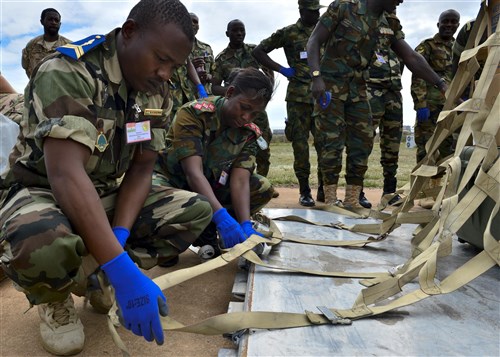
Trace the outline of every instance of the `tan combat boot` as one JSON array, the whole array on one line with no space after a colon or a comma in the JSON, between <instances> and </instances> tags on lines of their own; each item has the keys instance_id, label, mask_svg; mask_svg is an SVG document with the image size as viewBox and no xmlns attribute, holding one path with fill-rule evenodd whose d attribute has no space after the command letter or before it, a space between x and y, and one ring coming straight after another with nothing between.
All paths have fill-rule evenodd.
<instances>
[{"instance_id":1,"label":"tan combat boot","mask_svg":"<svg viewBox=\"0 0 500 357\"><path fill-rule=\"evenodd\" d=\"M334 206L338 205L337 193L337 189L338 185L336 184L332 184L334 185L324 185L323 189L324 189L325 200L325 204L329 205Z\"/></svg>"},{"instance_id":2,"label":"tan combat boot","mask_svg":"<svg viewBox=\"0 0 500 357\"><path fill-rule=\"evenodd\" d=\"M362 189L362 186L354 185L346 185L345 199L343 203L344 208L349 209L354 209L363 208L359 203L359 199L360 193Z\"/></svg>"},{"instance_id":3,"label":"tan combat boot","mask_svg":"<svg viewBox=\"0 0 500 357\"><path fill-rule=\"evenodd\" d=\"M63 356L77 354L83 350L85 337L84 334L83 326L76 312L71 294L62 302L58 302L38 305L38 311L41 319L40 328L43 348L53 354Z\"/></svg>"}]
</instances>

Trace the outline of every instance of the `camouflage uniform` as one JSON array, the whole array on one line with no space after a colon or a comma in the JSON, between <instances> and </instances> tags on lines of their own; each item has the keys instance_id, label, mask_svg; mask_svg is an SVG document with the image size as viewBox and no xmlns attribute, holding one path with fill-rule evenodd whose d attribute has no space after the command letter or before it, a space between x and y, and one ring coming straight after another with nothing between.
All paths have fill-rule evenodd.
<instances>
[{"instance_id":1,"label":"camouflage uniform","mask_svg":"<svg viewBox=\"0 0 500 357\"><path fill-rule=\"evenodd\" d=\"M216 56L213 72L213 77L221 80L226 83L232 70L235 68L242 68L253 67L259 69L261 67L255 58L253 57L252 52L255 47L253 44L243 44L243 47L238 49L232 49L229 46ZM256 159L257 169L257 173L262 176L267 176L270 165L270 149L268 148L265 150L260 150L257 154ZM272 132L270 128L267 114L265 111L257 115L253 122L261 129L263 138L270 144L272 137ZM267 70L266 74L272 75Z\"/></svg>"},{"instance_id":2,"label":"camouflage uniform","mask_svg":"<svg viewBox=\"0 0 500 357\"><path fill-rule=\"evenodd\" d=\"M212 49L210 45L199 40L195 38L192 50L189 57L191 59L198 57L203 57L205 62L205 70L207 74L212 74L214 67L214 57ZM205 89L207 94L211 94L211 82L205 84ZM192 87L194 92L197 90L193 83Z\"/></svg>"},{"instance_id":3,"label":"camouflage uniform","mask_svg":"<svg viewBox=\"0 0 500 357\"><path fill-rule=\"evenodd\" d=\"M46 56L55 52L57 47L62 46L71 42L72 41L60 35L58 39L52 44L50 48L47 48L46 45L47 44L44 40L44 35L41 35L34 38L28 42L26 46L22 51L22 66L25 70L28 78L31 78L32 73L35 68L41 61Z\"/></svg>"},{"instance_id":4,"label":"camouflage uniform","mask_svg":"<svg viewBox=\"0 0 500 357\"><path fill-rule=\"evenodd\" d=\"M315 122L319 144L322 150L320 161L324 185L337 185L342 165L342 153L345 145L347 147L346 178L347 185L362 186L369 156L373 145L373 128L366 88L367 71L378 39L383 33L390 42L404 38L399 21L396 16L394 21L389 22L384 14L377 19L366 16L366 0L337 0L330 4L326 12L320 17L319 22L332 33L332 38L327 42L321 62L320 70L326 86L326 91L331 91L332 97L330 105L324 110L320 109L319 104L315 105Z\"/></svg>"},{"instance_id":5,"label":"camouflage uniform","mask_svg":"<svg viewBox=\"0 0 500 357\"><path fill-rule=\"evenodd\" d=\"M411 93L414 103L414 109L429 108L430 112L430 116L428 120L420 123L416 120L415 129L415 141L417 145L417 152L416 156L417 162L421 161L426 155L425 145L433 134L435 130L438 117L442 109L445 102L445 98L441 92L431 84L429 84L422 79L412 76ZM454 39L446 41L441 38L438 33L432 38L422 41L414 50L422 55L429 64L431 68L449 84L452 78L452 47ZM452 136L448 136L442 143L439 148L440 158L447 157L453 153L452 147L453 141Z\"/></svg>"},{"instance_id":6,"label":"camouflage uniform","mask_svg":"<svg viewBox=\"0 0 500 357\"><path fill-rule=\"evenodd\" d=\"M452 48L452 62L456 63L458 64L460 57L466 46L473 27L476 20L471 20L466 23L460 30L454 42ZM485 59L478 59L479 64L480 68L475 75L475 80L479 80L481 74L485 64ZM474 87L469 85L464 91L464 95L462 97L463 100L466 100L471 97ZM479 42L479 44L483 43L487 37L486 31Z\"/></svg>"},{"instance_id":7,"label":"camouflage uniform","mask_svg":"<svg viewBox=\"0 0 500 357\"><path fill-rule=\"evenodd\" d=\"M0 124L0 132L2 139L2 143L0 151L0 174L9 169L7 168L13 163L8 158L9 157L10 149L19 144L16 139L20 128L7 121L8 122ZM2 93L0 96L0 113L20 126L22 117L24 104L24 98L22 94L14 93ZM7 133L12 134L12 136L8 138ZM2 271L0 271L0 279L1 281ZM11 130L15 128L15 131Z\"/></svg>"},{"instance_id":8,"label":"camouflage uniform","mask_svg":"<svg viewBox=\"0 0 500 357\"><path fill-rule=\"evenodd\" d=\"M285 131L287 139L291 141L294 154L294 168L295 174L299 182L308 182L310 174L309 145L308 142L310 133L315 137L314 132L315 127L312 117L314 106L314 100L311 90L311 81L310 70L307 62L307 58L303 56L306 51L306 45L314 27L305 27L299 19L296 23L281 29L277 31L268 38L261 41L259 45L267 53L279 48L283 48L290 67L296 70L295 74L289 81L285 100L287 101L287 119ZM319 158L319 146L315 144L316 151Z\"/></svg>"},{"instance_id":9,"label":"camouflage uniform","mask_svg":"<svg viewBox=\"0 0 500 357\"><path fill-rule=\"evenodd\" d=\"M14 93L0 93L0 113L8 117L18 124L20 124L22 118L24 103L24 98L22 94Z\"/></svg>"},{"instance_id":10,"label":"camouflage uniform","mask_svg":"<svg viewBox=\"0 0 500 357\"><path fill-rule=\"evenodd\" d=\"M184 104L197 99L195 95L196 91L193 87L191 82L188 77L187 65L182 65L177 68L173 73L169 81L169 90L171 97L173 101L173 105L171 115L172 118L180 107Z\"/></svg>"},{"instance_id":11,"label":"camouflage uniform","mask_svg":"<svg viewBox=\"0 0 500 357\"><path fill-rule=\"evenodd\" d=\"M0 181L0 205L2 212L0 219L0 252L2 267L10 278L24 290L30 302L34 304L62 301L84 278L81 267L82 259L88 252L82 239L76 232L51 193L44 160L43 141L46 137L73 140L89 148L92 153L86 167L87 173L101 199L104 209L112 219L119 178L126 172L137 149L158 151L164 148L166 127L172 103L167 98L167 85L155 96L128 90L120 70L116 49L116 30L106 36L101 44L96 41L93 49L76 61L58 53L53 55L38 68L27 88L20 150L16 152L17 161ZM193 193L153 184L151 191L132 229L126 247L134 260L143 268L150 268L156 264L176 256L190 245L211 220L211 208L205 197ZM126 144L126 124L150 120L151 140L133 144Z\"/></svg>"},{"instance_id":12,"label":"camouflage uniform","mask_svg":"<svg viewBox=\"0 0 500 357\"><path fill-rule=\"evenodd\" d=\"M167 146L165 151L160 154L155 170L159 174L156 178L169 186L189 190L189 186L181 165L180 161L185 158L196 155L202 157L204 175L212 187L215 194L220 203L230 211L232 211L230 190L231 168L244 168L250 172L250 208L251 214L255 213L267 204L272 197L272 189L268 180L264 177L253 173L255 166L255 154L259 149L255 137L261 133L255 126L247 126L240 128L227 128L221 131L220 112L226 99L218 96L207 97L203 102L188 103L179 110L167 134Z\"/></svg>"},{"instance_id":13,"label":"camouflage uniform","mask_svg":"<svg viewBox=\"0 0 500 357\"><path fill-rule=\"evenodd\" d=\"M377 127L379 127L381 158L380 162L383 168L384 184L384 193L391 193L395 192L397 182L396 177L397 172L399 151L401 143L403 119L403 113L401 89L402 89L401 77L402 65L394 51L390 49L390 40L387 35L382 34L379 39L379 43L371 61L369 71L370 78L367 81L368 95L373 121L374 134Z\"/></svg>"}]
</instances>

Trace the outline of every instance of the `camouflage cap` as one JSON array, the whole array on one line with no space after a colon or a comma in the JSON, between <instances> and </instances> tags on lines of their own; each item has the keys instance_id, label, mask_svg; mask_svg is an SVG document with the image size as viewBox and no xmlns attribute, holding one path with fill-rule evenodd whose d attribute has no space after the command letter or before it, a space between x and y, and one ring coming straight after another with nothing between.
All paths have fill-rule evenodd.
<instances>
[{"instance_id":1,"label":"camouflage cap","mask_svg":"<svg viewBox=\"0 0 500 357\"><path fill-rule=\"evenodd\" d=\"M319 10L321 8L325 6L321 5L319 0L298 0L299 9L315 10Z\"/></svg>"}]
</instances>

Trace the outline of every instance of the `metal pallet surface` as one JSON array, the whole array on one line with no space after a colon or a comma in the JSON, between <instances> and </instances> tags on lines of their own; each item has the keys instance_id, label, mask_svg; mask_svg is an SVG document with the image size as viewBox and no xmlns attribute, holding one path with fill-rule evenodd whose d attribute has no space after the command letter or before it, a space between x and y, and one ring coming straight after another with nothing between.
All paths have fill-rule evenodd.
<instances>
[{"instance_id":1,"label":"metal pallet surface","mask_svg":"<svg viewBox=\"0 0 500 357\"><path fill-rule=\"evenodd\" d=\"M328 325L279 330L253 330L239 335L238 356L358 356L373 355L426 356L437 355L500 356L499 322L500 312L499 296L500 288L499 267L495 267L467 285L450 294L431 297L412 305L377 316L353 321L352 325ZM329 308L350 308L362 287L357 279L321 277L282 271L252 265L249 272L244 307L246 311L303 312L307 310L319 313L318 306L325 306ZM332 271L383 272L405 262L410 257L410 241L415 225L404 225L393 232L385 241L363 248L347 248L325 247L284 242L273 249L267 259L269 263L315 270ZM276 221L278 226L284 235L289 234L311 239L361 239L363 235L341 230L286 221ZM286 215L296 215L319 222L369 223L374 221L355 219L322 211L299 209L265 209L264 213L271 218ZM442 279L477 253L470 245L458 243L455 239L452 254L440 260L438 278ZM418 283L410 283L404 289L416 288ZM240 279L238 293L242 295Z\"/></svg>"}]
</instances>

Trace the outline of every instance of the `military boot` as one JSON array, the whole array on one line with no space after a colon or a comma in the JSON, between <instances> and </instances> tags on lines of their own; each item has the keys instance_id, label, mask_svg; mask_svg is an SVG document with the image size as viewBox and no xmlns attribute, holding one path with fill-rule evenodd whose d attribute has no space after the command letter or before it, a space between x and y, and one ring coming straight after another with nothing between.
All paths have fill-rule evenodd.
<instances>
[{"instance_id":1,"label":"military boot","mask_svg":"<svg viewBox=\"0 0 500 357\"><path fill-rule=\"evenodd\" d=\"M338 185L336 184L332 184L334 185L325 185L324 188L325 200L325 204L333 206L337 206L341 203L340 202L337 198L337 189Z\"/></svg>"},{"instance_id":2,"label":"military boot","mask_svg":"<svg viewBox=\"0 0 500 357\"><path fill-rule=\"evenodd\" d=\"M383 192L382 196L387 195L394 194L396 190L397 184L397 179L394 177L390 177L388 178L384 178L384 183ZM398 194L396 194L388 201L388 205L392 205L396 206L401 204L403 201L402 197Z\"/></svg>"},{"instance_id":3,"label":"military boot","mask_svg":"<svg viewBox=\"0 0 500 357\"><path fill-rule=\"evenodd\" d=\"M346 185L345 198L343 205L345 208L349 209L364 208L360 205L359 201L359 197L362 189L362 186L354 185L348 185L350 184Z\"/></svg>"},{"instance_id":4,"label":"military boot","mask_svg":"<svg viewBox=\"0 0 500 357\"><path fill-rule=\"evenodd\" d=\"M309 184L307 180L299 180L299 189L300 191L299 204L306 207L311 207L315 205L315 202L313 198L312 199L311 190Z\"/></svg>"},{"instance_id":5,"label":"military boot","mask_svg":"<svg viewBox=\"0 0 500 357\"><path fill-rule=\"evenodd\" d=\"M79 353L83 350L85 338L83 326L76 312L71 294L63 302L56 302L38 305L38 312L41 319L40 327L40 331L42 342L44 349L53 354L61 356L72 355Z\"/></svg>"},{"instance_id":6,"label":"military boot","mask_svg":"<svg viewBox=\"0 0 500 357\"><path fill-rule=\"evenodd\" d=\"M362 189L359 195L359 199L358 200L360 205L365 208L369 209L373 206L372 205L368 200L365 195L365 194Z\"/></svg>"},{"instance_id":7,"label":"military boot","mask_svg":"<svg viewBox=\"0 0 500 357\"><path fill-rule=\"evenodd\" d=\"M317 191L317 199L315 199L319 202L325 202L325 194L324 190L323 185L319 185Z\"/></svg>"}]
</instances>

